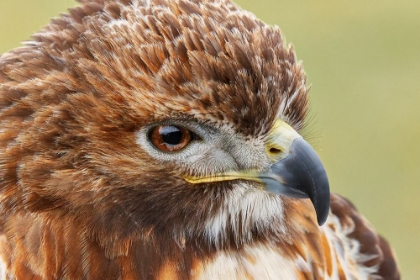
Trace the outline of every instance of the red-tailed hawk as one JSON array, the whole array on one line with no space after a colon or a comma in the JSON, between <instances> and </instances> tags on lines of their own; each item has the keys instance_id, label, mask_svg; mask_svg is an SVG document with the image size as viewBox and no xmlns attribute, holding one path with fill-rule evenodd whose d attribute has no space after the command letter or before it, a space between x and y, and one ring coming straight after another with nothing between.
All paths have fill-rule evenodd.
<instances>
[{"instance_id":1,"label":"red-tailed hawk","mask_svg":"<svg viewBox=\"0 0 420 280\"><path fill-rule=\"evenodd\" d=\"M399 279L399 272L391 249L347 200L336 195L330 196L327 175L317 154L299 134L307 113L308 95L304 72L291 47L286 46L278 28L268 26L228 0L82 0L80 6L53 21L22 47L2 55L0 59L0 253L0 275L7 279Z\"/></svg>"}]
</instances>

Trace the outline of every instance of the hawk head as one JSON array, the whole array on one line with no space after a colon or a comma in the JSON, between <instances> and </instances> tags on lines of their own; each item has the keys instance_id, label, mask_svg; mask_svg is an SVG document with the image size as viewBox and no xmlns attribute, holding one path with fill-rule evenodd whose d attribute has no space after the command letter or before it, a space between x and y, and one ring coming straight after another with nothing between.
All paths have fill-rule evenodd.
<instances>
[{"instance_id":1,"label":"hawk head","mask_svg":"<svg viewBox=\"0 0 420 280\"><path fill-rule=\"evenodd\" d=\"M70 10L70 14L55 19L23 47L3 55L0 61L1 177L2 210L8 213L36 213L51 221L69 219L113 254L124 251L132 240L154 236L175 240L180 247L187 242L215 246L235 246L269 235L281 235L288 231L287 224L298 209L290 205L307 204L307 200L297 200L293 198L309 198L314 206L305 216L322 224L326 219L329 207L329 191L326 173L316 153L299 134L307 113L308 91L301 63L297 61L292 47L286 46L279 28L268 26L228 0L203 1L127 0L81 0L82 5Z\"/></svg>"}]
</instances>

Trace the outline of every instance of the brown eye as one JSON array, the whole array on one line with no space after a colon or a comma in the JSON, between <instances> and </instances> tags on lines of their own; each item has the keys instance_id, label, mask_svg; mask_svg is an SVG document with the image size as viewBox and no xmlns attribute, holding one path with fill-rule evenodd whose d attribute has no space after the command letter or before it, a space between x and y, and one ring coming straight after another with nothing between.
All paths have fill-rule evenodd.
<instances>
[{"instance_id":1,"label":"brown eye","mask_svg":"<svg viewBox=\"0 0 420 280\"><path fill-rule=\"evenodd\" d=\"M175 126L158 126L151 129L149 133L149 138L153 145L160 150L166 152L174 152L178 151L182 149L192 140L193 136L192 132L187 129L183 127Z\"/></svg>"}]
</instances>

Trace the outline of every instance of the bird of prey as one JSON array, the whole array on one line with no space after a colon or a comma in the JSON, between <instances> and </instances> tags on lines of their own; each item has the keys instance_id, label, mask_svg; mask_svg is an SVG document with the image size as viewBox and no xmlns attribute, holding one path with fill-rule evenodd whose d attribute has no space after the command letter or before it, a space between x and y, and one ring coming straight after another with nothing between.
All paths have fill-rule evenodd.
<instances>
[{"instance_id":1,"label":"bird of prey","mask_svg":"<svg viewBox=\"0 0 420 280\"><path fill-rule=\"evenodd\" d=\"M2 279L399 279L399 271L391 248L345 198L330 193L326 171L316 153L300 134L308 109L308 90L305 73L291 46L286 45L278 27L269 26L228 0L80 0L79 6L51 22L21 47L1 55L0 62L0 273Z\"/></svg>"}]
</instances>

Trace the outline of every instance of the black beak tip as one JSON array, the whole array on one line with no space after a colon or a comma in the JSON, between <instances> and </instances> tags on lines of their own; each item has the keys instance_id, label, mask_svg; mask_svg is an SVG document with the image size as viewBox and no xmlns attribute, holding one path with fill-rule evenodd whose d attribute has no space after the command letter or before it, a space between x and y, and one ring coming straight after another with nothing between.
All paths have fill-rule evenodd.
<instances>
[{"instance_id":1,"label":"black beak tip","mask_svg":"<svg viewBox=\"0 0 420 280\"><path fill-rule=\"evenodd\" d=\"M328 194L328 198L325 198L326 195L324 195L324 199L321 201L316 202L312 201L313 205L314 205L317 217L317 221L319 226L322 226L326 221L328 217L329 213L330 204L329 193Z\"/></svg>"},{"instance_id":2,"label":"black beak tip","mask_svg":"<svg viewBox=\"0 0 420 280\"><path fill-rule=\"evenodd\" d=\"M317 183L312 184L307 193L315 209L317 218L318 225L321 226L325 223L328 217L330 208L330 191L328 178L324 168L320 163L316 171L315 169L313 173L317 179L314 181Z\"/></svg>"}]
</instances>

